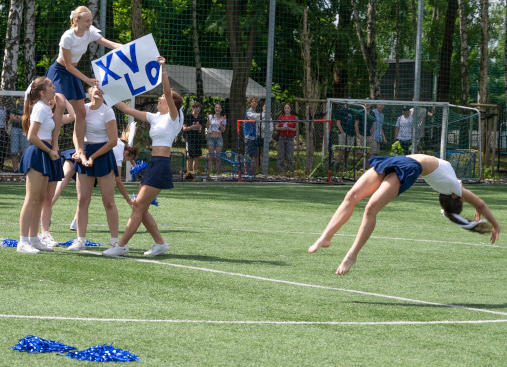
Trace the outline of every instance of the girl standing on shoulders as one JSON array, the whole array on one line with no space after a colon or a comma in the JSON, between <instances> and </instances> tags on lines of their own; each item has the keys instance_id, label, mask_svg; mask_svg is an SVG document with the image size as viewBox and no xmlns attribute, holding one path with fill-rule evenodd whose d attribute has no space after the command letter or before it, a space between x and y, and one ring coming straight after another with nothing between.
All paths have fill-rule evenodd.
<instances>
[{"instance_id":1,"label":"girl standing on shoulders","mask_svg":"<svg viewBox=\"0 0 507 367\"><path fill-rule=\"evenodd\" d=\"M76 66L82 56L87 51L89 43L95 42L110 49L114 49L123 45L109 41L100 35L100 31L92 25L93 19L91 11L86 6L78 6L70 15L71 28L62 35L59 45L60 49L57 60L49 68L46 76L51 79L56 88L56 106L54 116L56 127L58 131L62 123L62 118L65 105L65 98L70 101L74 109L76 116L76 121L74 129L74 143L76 146L76 159L81 160L87 164L84 152L85 118L86 114L84 103L85 94L82 82L84 82L90 86L98 85L98 81L93 78L89 78L79 71ZM56 140L55 146L57 152L58 145Z\"/></svg>"},{"instance_id":2,"label":"girl standing on shoulders","mask_svg":"<svg viewBox=\"0 0 507 367\"><path fill-rule=\"evenodd\" d=\"M128 242L136 232L142 222L153 238L155 242L151 249L143 254L150 256L157 256L169 250L168 246L161 235L156 222L148 210L151 203L163 189L172 189L173 185L170 154L173 141L181 130L184 120L181 95L172 91L165 67L166 59L158 55L157 60L161 66L162 72L163 94L159 99L157 107L160 113L155 114L139 111L121 102L114 106L137 119L151 124L149 133L152 140L152 155L145 173L140 185L137 197L133 204L132 212L120 241L102 254L106 256L119 256L129 253Z\"/></svg>"},{"instance_id":3,"label":"girl standing on shoulders","mask_svg":"<svg viewBox=\"0 0 507 367\"><path fill-rule=\"evenodd\" d=\"M27 94L22 121L23 129L31 145L25 150L20 163L20 169L26 176L26 189L25 200L20 215L20 240L17 247L17 252L23 253L36 254L42 251L54 251L53 249L42 244L38 238L38 233L41 213L49 182L61 180L62 172L58 154L52 146L52 139L54 135L55 124L49 102L55 97L55 87L49 78L39 77L33 81Z\"/></svg>"},{"instance_id":4,"label":"girl standing on shoulders","mask_svg":"<svg viewBox=\"0 0 507 367\"><path fill-rule=\"evenodd\" d=\"M74 251L81 251L85 249L85 239L88 222L88 210L96 178L100 188L102 199L111 236L111 244L116 244L118 240L118 228L119 224L118 213L114 198L115 190L115 176L119 176L113 149L117 144L118 131L114 111L104 103L101 90L97 87L91 87L88 91L92 102L85 105L86 113L86 128L85 135L86 141L84 149L86 161L74 164L73 170L77 172L77 185L78 203L76 220L77 224L77 238L67 250Z\"/></svg>"}]
</instances>

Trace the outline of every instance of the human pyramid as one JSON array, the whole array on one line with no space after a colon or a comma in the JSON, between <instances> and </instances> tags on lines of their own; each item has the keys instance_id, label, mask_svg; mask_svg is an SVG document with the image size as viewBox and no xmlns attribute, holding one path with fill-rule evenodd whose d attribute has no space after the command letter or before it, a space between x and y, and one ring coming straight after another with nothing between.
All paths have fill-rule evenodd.
<instances>
[{"instance_id":1,"label":"human pyramid","mask_svg":"<svg viewBox=\"0 0 507 367\"><path fill-rule=\"evenodd\" d=\"M107 256L119 256L129 253L128 243L142 222L155 242L145 255L154 256L168 251L168 246L162 237L155 220L147 210L161 190L173 188L170 156L172 143L182 128L183 120L182 97L177 93L172 91L165 67L165 57L157 56L157 61L162 71L163 95L158 99L158 114L135 110L121 101L114 106L139 120L151 123L152 154L135 199L129 197L119 177L123 160L135 160L138 150L118 138L117 124L112 108L104 103L103 92L99 87L99 81L82 74L76 66L92 41L111 49L115 49L123 45L105 39L92 24L92 13L87 7L79 6L70 15L70 28L61 36L59 56L48 70L46 76L35 79L25 93L25 103L22 121L23 129L31 145L21 157L20 169L26 176L26 194L20 217L20 237L16 252L34 254L44 251L51 253L58 244L49 232L49 227L52 207L73 175L76 175L78 201L76 213L71 228L77 230L77 237L69 247L68 251L81 251L85 249L85 240L88 221L88 210L95 181L99 184L111 237L110 248L102 253ZM114 198L115 182L126 201L133 209L123 236L119 238L119 225L118 212ZM73 138L75 150L59 152L58 139L61 125L75 121ZM90 102L85 104L84 81L89 87Z\"/></svg>"}]
</instances>

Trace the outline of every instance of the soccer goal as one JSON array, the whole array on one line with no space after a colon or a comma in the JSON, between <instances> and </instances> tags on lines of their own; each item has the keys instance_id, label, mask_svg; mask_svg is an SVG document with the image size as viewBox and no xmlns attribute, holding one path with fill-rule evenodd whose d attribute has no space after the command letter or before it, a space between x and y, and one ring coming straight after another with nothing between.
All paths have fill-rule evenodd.
<instances>
[{"instance_id":1,"label":"soccer goal","mask_svg":"<svg viewBox=\"0 0 507 367\"><path fill-rule=\"evenodd\" d=\"M367 158L372 155L394 155L419 153L437 156L450 162L461 180L476 181L481 180L482 164L481 127L479 110L473 108L438 102L427 102L356 99L327 99L328 118L332 120L328 149L323 155L326 159L332 175L348 177L352 174L348 168L351 164L349 155L361 156L360 160L351 161L355 168L362 164L365 170L367 166Z\"/></svg>"}]
</instances>

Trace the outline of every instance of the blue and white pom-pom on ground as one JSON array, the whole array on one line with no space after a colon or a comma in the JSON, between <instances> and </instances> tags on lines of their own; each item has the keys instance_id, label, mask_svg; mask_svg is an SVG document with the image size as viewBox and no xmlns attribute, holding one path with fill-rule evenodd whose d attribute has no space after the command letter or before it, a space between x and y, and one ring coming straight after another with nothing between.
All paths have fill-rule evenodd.
<instances>
[{"instance_id":1,"label":"blue and white pom-pom on ground","mask_svg":"<svg viewBox=\"0 0 507 367\"><path fill-rule=\"evenodd\" d=\"M54 352L63 353L77 349L73 346L69 346L62 343L58 341L46 340L36 336L28 335L18 341L18 343L11 349L19 351L24 351L30 353L50 353Z\"/></svg>"},{"instance_id":2,"label":"blue and white pom-pom on ground","mask_svg":"<svg viewBox=\"0 0 507 367\"><path fill-rule=\"evenodd\" d=\"M66 357L78 360L86 361L101 362L122 362L141 361L137 355L132 354L128 351L113 347L113 343L110 345L98 345L94 346L82 351L74 351L67 353Z\"/></svg>"}]
</instances>

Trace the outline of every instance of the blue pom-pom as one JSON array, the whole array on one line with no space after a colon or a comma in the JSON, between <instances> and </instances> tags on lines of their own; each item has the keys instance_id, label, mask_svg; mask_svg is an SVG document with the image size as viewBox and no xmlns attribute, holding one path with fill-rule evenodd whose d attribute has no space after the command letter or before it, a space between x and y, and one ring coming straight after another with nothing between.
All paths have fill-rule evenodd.
<instances>
[{"instance_id":1,"label":"blue pom-pom","mask_svg":"<svg viewBox=\"0 0 507 367\"><path fill-rule=\"evenodd\" d=\"M94 247L98 247L103 245L96 243L86 240L85 241L85 246ZM76 238L63 243L59 243L60 246L64 246L66 247L71 246Z\"/></svg>"},{"instance_id":2,"label":"blue pom-pom","mask_svg":"<svg viewBox=\"0 0 507 367\"><path fill-rule=\"evenodd\" d=\"M11 239L5 239L2 241L0 241L0 247L17 247L18 241Z\"/></svg>"},{"instance_id":3,"label":"blue pom-pom","mask_svg":"<svg viewBox=\"0 0 507 367\"><path fill-rule=\"evenodd\" d=\"M136 164L132 166L130 170L130 174L133 176L133 180L135 180L136 176L138 176L142 174L148 165L146 162L142 161L136 161Z\"/></svg>"},{"instance_id":4,"label":"blue pom-pom","mask_svg":"<svg viewBox=\"0 0 507 367\"><path fill-rule=\"evenodd\" d=\"M152 200L151 205L157 206L158 208L159 204L157 200L157 197L155 197L153 201ZM131 197L132 201L135 201L137 197L137 195L135 194Z\"/></svg>"},{"instance_id":5,"label":"blue pom-pom","mask_svg":"<svg viewBox=\"0 0 507 367\"><path fill-rule=\"evenodd\" d=\"M31 353L47 353L56 352L63 353L77 349L73 346L69 346L64 344L60 342L50 340L46 340L36 336L29 335L19 340L17 344L11 348L14 350L23 351Z\"/></svg>"},{"instance_id":6,"label":"blue pom-pom","mask_svg":"<svg viewBox=\"0 0 507 367\"><path fill-rule=\"evenodd\" d=\"M94 346L82 351L75 351L67 353L66 356L73 359L85 361L102 362L120 362L141 361L137 355L132 354L128 351L112 347L113 343L110 345L98 345Z\"/></svg>"}]
</instances>

